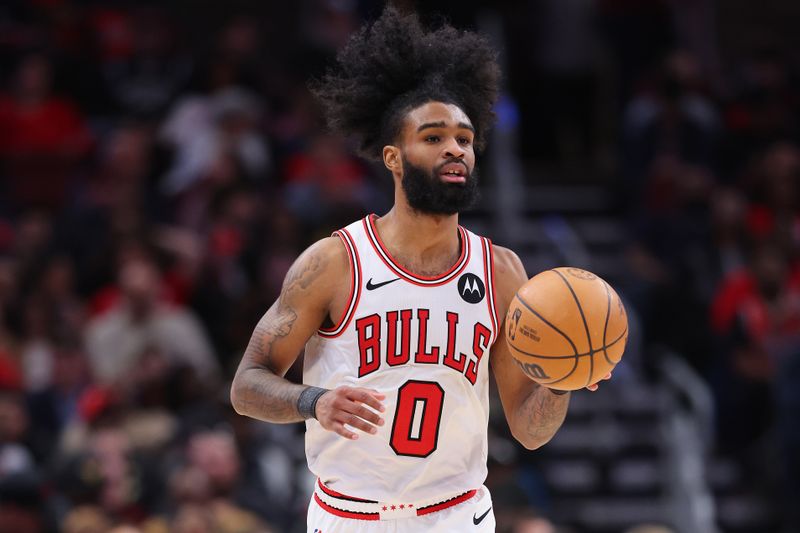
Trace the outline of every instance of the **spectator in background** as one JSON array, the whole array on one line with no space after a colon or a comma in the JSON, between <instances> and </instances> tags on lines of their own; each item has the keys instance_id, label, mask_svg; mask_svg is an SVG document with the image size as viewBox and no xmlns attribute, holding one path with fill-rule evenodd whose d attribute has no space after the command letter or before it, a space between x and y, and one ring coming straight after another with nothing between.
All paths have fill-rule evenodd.
<instances>
[{"instance_id":1,"label":"spectator in background","mask_svg":"<svg viewBox=\"0 0 800 533\"><path fill-rule=\"evenodd\" d=\"M69 255L55 252L44 265L37 284L40 289L40 294L48 303L51 307L57 324L56 333L61 334L78 331L83 327L85 320L85 305L77 291L74 265L72 259Z\"/></svg>"},{"instance_id":2,"label":"spectator in background","mask_svg":"<svg viewBox=\"0 0 800 533\"><path fill-rule=\"evenodd\" d=\"M642 91L627 104L623 121L622 142L624 185L629 196L629 208L634 211L641 206L640 202L647 190L647 172L655 162L666 155L707 170L714 170L720 134L719 120L714 105L703 91L703 82L695 59L686 52L674 52L665 61L652 86Z\"/></svg>"},{"instance_id":3,"label":"spectator in background","mask_svg":"<svg viewBox=\"0 0 800 533\"><path fill-rule=\"evenodd\" d=\"M747 450L772 423L771 397L776 365L800 352L800 269L790 261L787 251L771 242L762 242L757 245L746 269L729 274L722 282L711 306L711 319L714 330L719 337L721 349L712 380L718 404L719 444L738 453Z\"/></svg>"},{"instance_id":4,"label":"spectator in background","mask_svg":"<svg viewBox=\"0 0 800 533\"><path fill-rule=\"evenodd\" d=\"M236 16L225 25L219 32L211 68L222 69L230 74L229 83L256 91L262 89L264 84L273 73L274 65L268 66L264 64L270 54L266 53L262 46L262 29L256 21L249 17L241 16Z\"/></svg>"},{"instance_id":5,"label":"spectator in background","mask_svg":"<svg viewBox=\"0 0 800 533\"><path fill-rule=\"evenodd\" d=\"M266 526L256 514L243 508L239 502L242 490L241 482L243 478L240 459L235 442L229 433L219 430L201 430L190 436L186 448L186 462L175 470L170 477L170 498L177 506L172 514L170 531L213 531L222 533L251 532L267 532Z\"/></svg>"},{"instance_id":6,"label":"spectator in background","mask_svg":"<svg viewBox=\"0 0 800 533\"><path fill-rule=\"evenodd\" d=\"M735 65L736 70L731 89L733 94L724 111L724 118L727 131L724 153L724 158L726 174L735 174L737 170L747 165L752 158L780 139L796 138L800 132L800 103L796 97L797 87L787 60L774 48L761 46Z\"/></svg>"},{"instance_id":7,"label":"spectator in background","mask_svg":"<svg viewBox=\"0 0 800 533\"><path fill-rule=\"evenodd\" d=\"M28 396L28 409L31 416L33 440L37 450L42 457L52 457L52 453L57 449L59 438L65 428L80 418L79 403L84 393L92 383L86 354L78 338L66 337L55 343L50 377L42 389L30 392Z\"/></svg>"},{"instance_id":8,"label":"spectator in background","mask_svg":"<svg viewBox=\"0 0 800 533\"><path fill-rule=\"evenodd\" d=\"M22 320L22 341L19 349L26 390L33 392L45 388L50 382L52 375L54 345L52 341L55 325L52 310L44 299L37 295L27 299L24 304Z\"/></svg>"},{"instance_id":9,"label":"spectator in background","mask_svg":"<svg viewBox=\"0 0 800 533\"><path fill-rule=\"evenodd\" d=\"M31 277L28 293L22 304L23 310L21 318L19 354L25 380L25 389L30 392L38 391L49 386L52 375L55 346L55 339L80 330L84 323L83 303L79 299L75 291L70 257L54 255L42 261L43 266L32 265L34 272Z\"/></svg>"},{"instance_id":10,"label":"spectator in background","mask_svg":"<svg viewBox=\"0 0 800 533\"><path fill-rule=\"evenodd\" d=\"M639 82L669 49L674 44L675 22L670 0L654 0L646 2L635 0L597 0L597 8L599 25L605 37L604 41L613 51L614 66L617 74L618 96L621 102L629 102L635 93Z\"/></svg>"},{"instance_id":11,"label":"spectator in background","mask_svg":"<svg viewBox=\"0 0 800 533\"><path fill-rule=\"evenodd\" d=\"M30 428L30 418L26 408L23 395L20 390L8 389L0 389L0 481L13 475L30 473L36 471L36 464L28 445L28 440Z\"/></svg>"},{"instance_id":12,"label":"spectator in background","mask_svg":"<svg viewBox=\"0 0 800 533\"><path fill-rule=\"evenodd\" d=\"M258 130L261 107L256 97L248 91L237 87L228 87L209 96L190 96L178 102L165 122L160 133L161 139L175 152L173 165L164 177L161 185L163 192L171 196L188 194L204 185L203 181L211 177L216 165L224 164L226 159L232 159L240 163L243 176L233 176L240 179L247 178L254 182L262 181L270 167L271 159L268 145L265 138Z\"/></svg>"},{"instance_id":13,"label":"spectator in background","mask_svg":"<svg viewBox=\"0 0 800 533\"><path fill-rule=\"evenodd\" d=\"M46 56L39 54L28 54L21 59L11 83L11 91L0 96L0 155L5 161L6 182L0 186L3 208L15 210L34 207L57 209L64 205L79 163L84 160L92 146L92 136L80 111L70 100L60 95L54 94L52 65Z\"/></svg>"},{"instance_id":14,"label":"spectator in background","mask_svg":"<svg viewBox=\"0 0 800 533\"><path fill-rule=\"evenodd\" d=\"M709 246L713 259L712 272L704 276L699 276L699 282L702 286L701 291L706 301L710 301L719 281L728 275L745 267L746 263L746 246L749 241L746 225L746 199L739 189L720 187L714 190L711 196L711 237L712 241Z\"/></svg>"},{"instance_id":15,"label":"spectator in background","mask_svg":"<svg viewBox=\"0 0 800 533\"><path fill-rule=\"evenodd\" d=\"M309 141L318 131L318 118L315 112L315 102L303 83L295 82L286 90L285 101L282 109L276 111L275 116L269 127L271 137L279 150L286 153L288 157L305 149Z\"/></svg>"},{"instance_id":16,"label":"spectator in background","mask_svg":"<svg viewBox=\"0 0 800 533\"><path fill-rule=\"evenodd\" d=\"M349 153L345 143L341 138L327 134L318 134L310 142L308 149L297 153L288 159L284 168L286 205L296 218L314 226L324 219L347 219L350 212L361 213L375 206L379 197L375 188L370 182L364 165Z\"/></svg>"},{"instance_id":17,"label":"spectator in background","mask_svg":"<svg viewBox=\"0 0 800 533\"><path fill-rule=\"evenodd\" d=\"M133 40L133 53L108 62L104 66L104 75L109 91L121 114L150 119L155 118L166 109L174 97L187 85L192 72L193 64L191 58L180 50L176 29L163 10L156 7L141 7L133 12L133 19L131 23Z\"/></svg>"},{"instance_id":18,"label":"spectator in background","mask_svg":"<svg viewBox=\"0 0 800 533\"><path fill-rule=\"evenodd\" d=\"M163 219L168 212L152 189L151 183L156 163L153 151L153 142L151 130L141 123L124 122L107 134L92 172L84 181L83 186L72 207L63 217L64 222L57 228L60 249L68 250L74 262L77 288L83 297L96 291L105 285L116 281L118 266L115 261L132 244L146 240L152 227ZM104 309L96 293L87 306L90 315Z\"/></svg>"},{"instance_id":19,"label":"spectator in background","mask_svg":"<svg viewBox=\"0 0 800 533\"><path fill-rule=\"evenodd\" d=\"M99 469L99 475L103 482L99 497L99 502L102 508L112 516L122 519L140 520L146 510L141 508L142 500L142 494L148 487L140 487L143 481L140 467L138 468L132 457L132 444L129 437L119 426L99 427L89 436L88 447L89 452L94 459Z\"/></svg>"},{"instance_id":20,"label":"spectator in background","mask_svg":"<svg viewBox=\"0 0 800 533\"><path fill-rule=\"evenodd\" d=\"M768 147L756 160L749 172L745 172L743 184L750 200L747 215L747 226L751 235L758 240L774 239L787 251L797 257L800 250L800 151L795 144L787 142L776 142Z\"/></svg>"},{"instance_id":21,"label":"spectator in background","mask_svg":"<svg viewBox=\"0 0 800 533\"><path fill-rule=\"evenodd\" d=\"M178 305L171 306L160 300L161 276L154 263L143 258L134 258L121 265L119 279L123 299L115 308L91 321L87 327L86 340L93 372L100 383L111 385L120 385L150 347L155 347L173 364L186 364L203 380L213 380L218 377L219 368L210 344L201 326L193 314L187 309Z\"/></svg>"},{"instance_id":22,"label":"spectator in background","mask_svg":"<svg viewBox=\"0 0 800 533\"><path fill-rule=\"evenodd\" d=\"M628 249L627 259L633 275L627 280L630 290L629 295L642 316L648 338L685 355L696 368L704 371L707 361L710 341L705 328L696 326L707 321L707 304L700 284L705 273L712 268L708 250L711 233L708 211L709 200L715 185L714 176L705 168L670 155L663 155L654 160L642 184L643 190L637 215L631 231L632 242ZM716 278L711 283L716 286Z\"/></svg>"},{"instance_id":23,"label":"spectator in background","mask_svg":"<svg viewBox=\"0 0 800 533\"><path fill-rule=\"evenodd\" d=\"M506 23L511 30L506 35L512 40L506 50L516 67L509 70L509 80L522 116L519 150L523 155L558 164L568 171L583 172L597 148L595 135L597 118L599 44L595 20L596 2L581 0L540 0L536 2L514 2L508 12Z\"/></svg>"}]
</instances>

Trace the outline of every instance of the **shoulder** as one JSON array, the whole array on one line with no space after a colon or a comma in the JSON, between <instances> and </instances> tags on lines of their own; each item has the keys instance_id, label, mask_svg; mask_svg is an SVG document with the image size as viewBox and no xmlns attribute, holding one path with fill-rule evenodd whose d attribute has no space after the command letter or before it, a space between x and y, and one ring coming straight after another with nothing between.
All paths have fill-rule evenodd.
<instances>
[{"instance_id":1,"label":"shoulder","mask_svg":"<svg viewBox=\"0 0 800 533\"><path fill-rule=\"evenodd\" d=\"M494 269L497 278L508 278L508 277L525 280L527 279L526 271L519 256L511 249L493 244L492 248L494 259Z\"/></svg>"},{"instance_id":2,"label":"shoulder","mask_svg":"<svg viewBox=\"0 0 800 533\"><path fill-rule=\"evenodd\" d=\"M341 285L341 280L349 275L349 260L348 253L340 238L334 236L321 239L310 246L299 256L289 270L284 281L282 291L285 296L302 294L306 297L312 295L319 299L326 300L330 299Z\"/></svg>"},{"instance_id":3,"label":"shoulder","mask_svg":"<svg viewBox=\"0 0 800 533\"><path fill-rule=\"evenodd\" d=\"M498 312L504 313L514 295L521 285L527 281L528 277L524 266L518 255L513 251L507 248L492 244L494 260L494 273L496 292L496 296L498 300Z\"/></svg>"},{"instance_id":4,"label":"shoulder","mask_svg":"<svg viewBox=\"0 0 800 533\"><path fill-rule=\"evenodd\" d=\"M326 268L347 267L348 263L348 253L340 237L334 235L318 240L307 248L298 258L296 263L319 263Z\"/></svg>"}]
</instances>

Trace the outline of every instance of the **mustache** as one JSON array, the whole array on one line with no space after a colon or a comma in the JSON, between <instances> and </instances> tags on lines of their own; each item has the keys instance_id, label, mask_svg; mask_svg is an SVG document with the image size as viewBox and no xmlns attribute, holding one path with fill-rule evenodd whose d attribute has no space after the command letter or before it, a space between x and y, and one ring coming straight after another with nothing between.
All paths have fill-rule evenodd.
<instances>
[{"instance_id":1,"label":"mustache","mask_svg":"<svg viewBox=\"0 0 800 533\"><path fill-rule=\"evenodd\" d=\"M434 176L439 175L443 167L450 164L459 164L464 167L464 173L465 177L469 178L471 176L471 172L463 160L459 158L451 158L434 168Z\"/></svg>"}]
</instances>

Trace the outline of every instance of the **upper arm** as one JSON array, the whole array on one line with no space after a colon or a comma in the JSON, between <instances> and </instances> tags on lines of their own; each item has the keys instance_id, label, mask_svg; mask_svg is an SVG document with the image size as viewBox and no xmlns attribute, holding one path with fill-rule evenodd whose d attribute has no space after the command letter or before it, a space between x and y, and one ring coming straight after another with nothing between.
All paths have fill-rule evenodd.
<instances>
[{"instance_id":1,"label":"upper arm","mask_svg":"<svg viewBox=\"0 0 800 533\"><path fill-rule=\"evenodd\" d=\"M511 423L512 419L511 414L516 411L516 407L527 398L530 393L540 386L525 376L517 365L511 353L505 334L505 319L506 313L517 290L529 279L519 257L513 251L496 245L494 249L495 263L494 267L495 275L497 310L501 323L500 333L491 350L491 367L493 372L507 420Z\"/></svg>"},{"instance_id":2,"label":"upper arm","mask_svg":"<svg viewBox=\"0 0 800 533\"><path fill-rule=\"evenodd\" d=\"M338 237L330 237L317 242L300 255L287 273L279 297L260 320L254 331L237 373L251 367L266 368L278 375L283 375L297 358L308 340L318 329L336 304L341 290L341 279L348 279L349 263L345 248Z\"/></svg>"}]
</instances>

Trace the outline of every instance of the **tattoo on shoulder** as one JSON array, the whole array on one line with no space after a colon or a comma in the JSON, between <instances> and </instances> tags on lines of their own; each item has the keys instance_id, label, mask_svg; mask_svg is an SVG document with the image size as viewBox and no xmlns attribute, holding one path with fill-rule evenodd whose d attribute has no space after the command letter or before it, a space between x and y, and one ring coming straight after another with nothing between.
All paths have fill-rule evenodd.
<instances>
[{"instance_id":1,"label":"tattoo on shoulder","mask_svg":"<svg viewBox=\"0 0 800 533\"><path fill-rule=\"evenodd\" d=\"M323 270L324 263L322 255L319 251L311 251L307 257L301 262L297 262L290 268L283 285L282 296L287 293L299 289L306 290L316 278L317 279Z\"/></svg>"},{"instance_id":2,"label":"tattoo on shoulder","mask_svg":"<svg viewBox=\"0 0 800 533\"><path fill-rule=\"evenodd\" d=\"M261 360L267 363L271 357L274 343L290 334L297 319L297 313L289 301L291 296L295 296L298 292L307 290L323 271L324 261L319 252L312 251L302 262L295 263L288 272L280 295L278 299L259 322L255 329L253 347Z\"/></svg>"}]
</instances>

